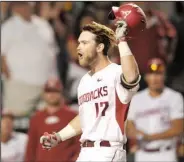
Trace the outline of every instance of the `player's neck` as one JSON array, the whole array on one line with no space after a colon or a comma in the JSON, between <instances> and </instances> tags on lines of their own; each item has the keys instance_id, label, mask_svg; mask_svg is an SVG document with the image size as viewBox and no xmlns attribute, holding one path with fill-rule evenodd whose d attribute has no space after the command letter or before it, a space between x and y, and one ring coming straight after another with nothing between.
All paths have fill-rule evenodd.
<instances>
[{"instance_id":1,"label":"player's neck","mask_svg":"<svg viewBox=\"0 0 184 162\"><path fill-rule=\"evenodd\" d=\"M152 97L157 97L161 95L163 91L163 89L159 89L161 90L149 90L149 95Z\"/></svg>"},{"instance_id":2,"label":"player's neck","mask_svg":"<svg viewBox=\"0 0 184 162\"><path fill-rule=\"evenodd\" d=\"M99 55L99 59L98 57L95 62L90 66L90 75L92 75L101 70L110 64L111 64L111 62L108 57L101 56L101 58Z\"/></svg>"},{"instance_id":3,"label":"player's neck","mask_svg":"<svg viewBox=\"0 0 184 162\"><path fill-rule=\"evenodd\" d=\"M47 110L47 112L51 115L58 111L61 107L61 105L48 105Z\"/></svg>"}]
</instances>

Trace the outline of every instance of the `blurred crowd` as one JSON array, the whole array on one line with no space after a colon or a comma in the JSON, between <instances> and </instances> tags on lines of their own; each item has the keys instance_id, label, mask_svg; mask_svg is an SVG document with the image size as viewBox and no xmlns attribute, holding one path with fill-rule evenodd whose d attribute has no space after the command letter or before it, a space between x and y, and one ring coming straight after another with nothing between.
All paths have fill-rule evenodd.
<instances>
[{"instance_id":1,"label":"blurred crowd","mask_svg":"<svg viewBox=\"0 0 184 162\"><path fill-rule=\"evenodd\" d=\"M1 126L2 162L10 161L13 159L18 162L24 159L28 162L32 161L71 161L76 159L80 150L79 137L64 142L58 147L48 152L44 151L39 144L39 139L43 132L48 131L57 131L63 128L78 112L77 87L81 78L88 70L81 67L78 63L76 50L77 44L77 40L83 25L90 22L95 21L110 27L114 28L113 22L106 18L112 6L118 6L126 2L118 2L114 1L112 2L1 2L1 63L2 75L1 79L2 89L2 115ZM162 11L162 7L158 7L155 2L135 2L145 11L147 18L147 29L139 38L131 40L128 43L138 63L142 77L140 85L140 90L146 89L147 85L144 79L146 67L149 59L157 57L163 60L166 65L166 85L174 90L178 91L184 96L184 22L184 2L172 2L171 6L174 11L170 14ZM109 50L109 57L111 61L120 64L119 54L117 47ZM183 157L184 153L180 150L177 155ZM131 145L128 145L129 151L131 154Z\"/></svg>"}]
</instances>

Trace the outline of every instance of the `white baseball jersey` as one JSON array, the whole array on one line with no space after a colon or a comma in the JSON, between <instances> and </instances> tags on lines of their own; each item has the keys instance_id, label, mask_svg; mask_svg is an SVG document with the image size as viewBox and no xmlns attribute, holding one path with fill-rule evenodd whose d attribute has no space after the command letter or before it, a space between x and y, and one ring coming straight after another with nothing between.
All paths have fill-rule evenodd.
<instances>
[{"instance_id":1,"label":"white baseball jersey","mask_svg":"<svg viewBox=\"0 0 184 162\"><path fill-rule=\"evenodd\" d=\"M142 131L148 134L152 134L161 133L169 129L170 127L170 121L176 119L184 118L183 108L183 98L181 94L171 89L166 87L163 92L160 96L154 98L149 95L149 93L148 89L146 89L137 93L133 98L131 102L129 111L128 116L128 120L130 120L134 121L134 123L137 129ZM174 148L176 144L176 142L175 138L170 139L158 140L157 140L149 142L144 142L142 146L148 149L160 148L164 147L171 146Z\"/></svg>"},{"instance_id":2,"label":"white baseball jersey","mask_svg":"<svg viewBox=\"0 0 184 162\"><path fill-rule=\"evenodd\" d=\"M113 142L126 142L126 138L124 135L124 122L125 122L128 109L131 98L135 94L139 87L139 84L133 88L128 90L122 86L121 82L121 78L122 70L121 66L114 63L111 63L110 65L92 75L92 76L88 74L84 75L80 82L78 89L79 117L80 115L81 125L83 133L80 140L82 143L86 140L96 141L105 140Z\"/></svg>"},{"instance_id":3,"label":"white baseball jersey","mask_svg":"<svg viewBox=\"0 0 184 162\"><path fill-rule=\"evenodd\" d=\"M19 162L23 162L24 158L25 151L26 149L27 139L27 135L22 133L14 132L13 131L12 138L6 143L1 142L1 162L12 162L10 161Z\"/></svg>"}]
</instances>

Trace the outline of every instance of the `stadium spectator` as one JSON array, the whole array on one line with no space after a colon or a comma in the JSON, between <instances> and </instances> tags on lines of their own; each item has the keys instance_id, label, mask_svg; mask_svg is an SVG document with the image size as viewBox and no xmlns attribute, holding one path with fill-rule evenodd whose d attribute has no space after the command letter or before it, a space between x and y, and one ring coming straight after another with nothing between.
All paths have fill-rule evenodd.
<instances>
[{"instance_id":1,"label":"stadium spectator","mask_svg":"<svg viewBox=\"0 0 184 162\"><path fill-rule=\"evenodd\" d=\"M22 162L24 158L26 145L27 143L27 135L22 133L15 132L13 129L13 125L14 117L11 112L5 112L5 109L2 115L1 124L1 162L9 162L11 161Z\"/></svg>"},{"instance_id":2,"label":"stadium spectator","mask_svg":"<svg viewBox=\"0 0 184 162\"><path fill-rule=\"evenodd\" d=\"M78 155L80 148L79 138L74 138L61 143L58 147L47 152L43 150L39 142L40 137L44 131L53 131L57 132L59 130L63 127L64 128L70 120L74 118L77 114L73 112L70 108L65 105L63 96L62 95L62 91L63 89L61 84L59 80L53 79L49 79L45 86L44 93L44 100L46 101L46 105L44 110L38 112L31 118L30 123L29 131L28 133L29 137L26 154L25 158L25 162L42 162L71 161L75 161L78 156Z\"/></svg>"},{"instance_id":3,"label":"stadium spectator","mask_svg":"<svg viewBox=\"0 0 184 162\"><path fill-rule=\"evenodd\" d=\"M49 77L53 76L57 77L56 62L56 58L57 48L54 39L53 35L53 31L49 24L44 20L32 14L32 8L29 2L25 2L12 2L12 16L8 20L3 23L1 31L1 44L2 66L2 70L4 77L4 92L3 103L5 108L11 110L17 118L18 117L29 116L39 101L41 93L43 86Z\"/></svg>"},{"instance_id":4,"label":"stadium spectator","mask_svg":"<svg viewBox=\"0 0 184 162\"><path fill-rule=\"evenodd\" d=\"M71 18L71 14L67 13L69 12L68 9L69 9L73 6L69 4L71 3L63 2L39 2L37 3L36 4L36 14L41 17L48 21L52 27L54 31L54 35L58 46L59 47L59 51L57 57L57 66L59 74L60 80L62 80L62 82L65 89L66 86L69 60L69 56L68 52L66 48L66 40L70 31L70 26L74 27Z\"/></svg>"}]
</instances>

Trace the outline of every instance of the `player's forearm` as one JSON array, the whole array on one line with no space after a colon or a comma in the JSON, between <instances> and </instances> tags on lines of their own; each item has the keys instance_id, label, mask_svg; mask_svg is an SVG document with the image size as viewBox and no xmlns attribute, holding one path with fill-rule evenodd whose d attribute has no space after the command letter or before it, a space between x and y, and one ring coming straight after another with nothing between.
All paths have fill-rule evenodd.
<instances>
[{"instance_id":1,"label":"player's forearm","mask_svg":"<svg viewBox=\"0 0 184 162\"><path fill-rule=\"evenodd\" d=\"M137 131L135 126L133 122L134 121L128 120L127 119L126 128L126 136L131 139L136 139L136 137Z\"/></svg>"},{"instance_id":2,"label":"player's forearm","mask_svg":"<svg viewBox=\"0 0 184 162\"><path fill-rule=\"evenodd\" d=\"M167 131L159 134L154 134L149 137L150 140L155 140L166 139L178 136L182 133L181 132L180 130L171 129Z\"/></svg>"},{"instance_id":3,"label":"player's forearm","mask_svg":"<svg viewBox=\"0 0 184 162\"><path fill-rule=\"evenodd\" d=\"M169 129L169 130L162 133L156 134L151 135L149 138L151 140L153 140L166 139L178 136L182 133L182 129L174 128L173 128Z\"/></svg>"},{"instance_id":4,"label":"player's forearm","mask_svg":"<svg viewBox=\"0 0 184 162\"><path fill-rule=\"evenodd\" d=\"M139 76L139 71L137 63L128 45L126 41L123 41L119 43L118 46L121 59L121 64L123 72L124 79L126 82L130 84L136 82L138 80Z\"/></svg>"},{"instance_id":5,"label":"player's forearm","mask_svg":"<svg viewBox=\"0 0 184 162\"><path fill-rule=\"evenodd\" d=\"M68 125L57 133L59 136L62 142L63 141L64 141L71 138L76 136L82 133L80 122L80 119L78 114Z\"/></svg>"},{"instance_id":6,"label":"player's forearm","mask_svg":"<svg viewBox=\"0 0 184 162\"><path fill-rule=\"evenodd\" d=\"M183 132L183 119L179 119L175 121L174 121L171 128L168 130L162 133L154 134L147 137L149 140L153 140L166 139L178 136L182 134Z\"/></svg>"},{"instance_id":7,"label":"player's forearm","mask_svg":"<svg viewBox=\"0 0 184 162\"><path fill-rule=\"evenodd\" d=\"M78 135L82 133L80 121L80 118L78 114L69 124L74 128L77 134Z\"/></svg>"}]
</instances>

